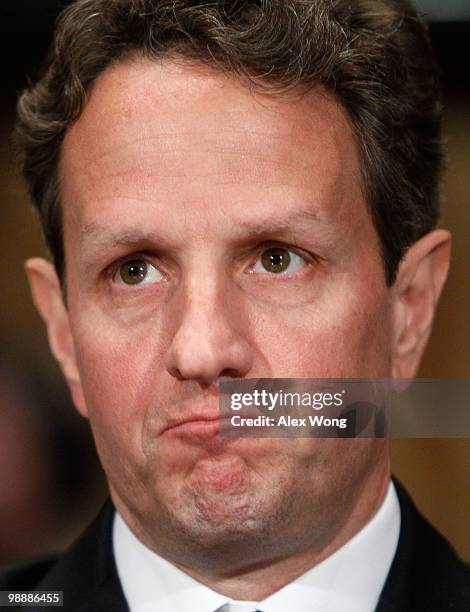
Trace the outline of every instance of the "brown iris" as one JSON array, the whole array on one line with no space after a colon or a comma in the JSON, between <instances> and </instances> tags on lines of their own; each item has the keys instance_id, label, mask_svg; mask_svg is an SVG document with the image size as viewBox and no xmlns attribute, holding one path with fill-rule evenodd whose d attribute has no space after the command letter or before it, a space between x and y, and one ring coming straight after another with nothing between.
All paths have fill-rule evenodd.
<instances>
[{"instance_id":1,"label":"brown iris","mask_svg":"<svg viewBox=\"0 0 470 612\"><path fill-rule=\"evenodd\" d=\"M266 271L273 273L280 273L285 271L288 267L290 263L291 258L287 249L274 247L268 249L264 251L261 258L262 264Z\"/></svg>"},{"instance_id":2,"label":"brown iris","mask_svg":"<svg viewBox=\"0 0 470 612\"><path fill-rule=\"evenodd\" d=\"M145 279L148 270L148 266L146 262L142 260L136 260L130 261L124 263L120 265L119 271L121 279L125 284L134 285L140 283Z\"/></svg>"}]
</instances>

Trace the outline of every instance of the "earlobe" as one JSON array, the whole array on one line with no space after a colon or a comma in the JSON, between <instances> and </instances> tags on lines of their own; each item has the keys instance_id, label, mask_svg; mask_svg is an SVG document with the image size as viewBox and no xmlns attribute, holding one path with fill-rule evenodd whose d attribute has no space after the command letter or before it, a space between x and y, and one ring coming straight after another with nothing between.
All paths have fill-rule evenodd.
<instances>
[{"instance_id":1,"label":"earlobe","mask_svg":"<svg viewBox=\"0 0 470 612\"><path fill-rule=\"evenodd\" d=\"M42 258L33 258L24 263L35 306L46 324L50 348L60 367L66 379L76 407L83 416L88 416L83 396L79 372L77 366L74 343L70 328L68 313L63 300L61 286L54 267L52 263Z\"/></svg>"},{"instance_id":2,"label":"earlobe","mask_svg":"<svg viewBox=\"0 0 470 612\"><path fill-rule=\"evenodd\" d=\"M394 289L394 345L393 378L411 378L415 376L423 353L430 336L433 321L438 301L447 277L450 259L451 234L445 230L433 230L410 247L401 263Z\"/></svg>"}]
</instances>

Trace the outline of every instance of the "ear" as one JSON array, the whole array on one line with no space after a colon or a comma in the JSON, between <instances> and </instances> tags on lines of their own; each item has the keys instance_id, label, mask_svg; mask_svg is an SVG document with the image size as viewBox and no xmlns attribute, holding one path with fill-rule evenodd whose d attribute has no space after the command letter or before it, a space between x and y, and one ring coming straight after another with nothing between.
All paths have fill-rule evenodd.
<instances>
[{"instance_id":1,"label":"ear","mask_svg":"<svg viewBox=\"0 0 470 612\"><path fill-rule=\"evenodd\" d=\"M450 260L451 235L448 231L440 229L429 233L411 246L401 262L393 291L394 341L394 350L392 372L394 378L408 379L415 376L425 348L430 336L434 316L439 298L447 277Z\"/></svg>"},{"instance_id":2,"label":"ear","mask_svg":"<svg viewBox=\"0 0 470 612\"><path fill-rule=\"evenodd\" d=\"M62 371L69 387L75 405L82 416L87 416L87 411L84 399L79 372L76 359L74 343L70 327L68 312L64 304L61 286L54 267L52 263L42 258L36 258L27 260L25 267L35 306L46 324L50 348Z\"/></svg>"}]
</instances>

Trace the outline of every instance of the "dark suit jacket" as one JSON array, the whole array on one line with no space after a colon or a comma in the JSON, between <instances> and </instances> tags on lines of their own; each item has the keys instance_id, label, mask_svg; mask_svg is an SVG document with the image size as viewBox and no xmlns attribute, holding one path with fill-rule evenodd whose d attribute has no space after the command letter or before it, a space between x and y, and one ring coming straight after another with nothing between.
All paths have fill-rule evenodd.
<instances>
[{"instance_id":1,"label":"dark suit jacket","mask_svg":"<svg viewBox=\"0 0 470 612\"><path fill-rule=\"evenodd\" d=\"M445 540L417 511L408 495L399 484L395 482L401 507L402 523L397 551L377 608L377 612L470 612L470 572ZM10 566L0 571L0 590L62 590L64 594L64 612L129 612L120 584L113 559L111 530L114 509L109 501L92 525L70 550L57 558ZM62 608L29 608L24 611L35 612Z\"/></svg>"}]
</instances>

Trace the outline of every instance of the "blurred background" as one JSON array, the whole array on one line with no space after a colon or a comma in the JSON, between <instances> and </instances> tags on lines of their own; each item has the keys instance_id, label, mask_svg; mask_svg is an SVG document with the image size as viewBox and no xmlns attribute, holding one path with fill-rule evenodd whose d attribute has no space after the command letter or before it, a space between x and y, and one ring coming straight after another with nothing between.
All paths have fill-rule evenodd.
<instances>
[{"instance_id":1,"label":"blurred background","mask_svg":"<svg viewBox=\"0 0 470 612\"><path fill-rule=\"evenodd\" d=\"M45 330L32 305L22 263L29 257L45 253L43 243L12 153L9 138L14 118L16 96L30 78L34 78L50 39L54 21L65 0L2 0L0 8L0 195L1 211L0 234L0 270L4 282L0 297L0 563L64 548L77 536L98 510L107 493L104 478L98 464L87 423L76 415L61 375L49 351ZM467 68L470 55L470 0L416 0L418 9L428 23L434 47L441 66L445 88L445 130L449 151L449 168L445 179L442 225L454 232L453 259L450 277L441 302L432 338L420 373L422 377L470 378L470 205L470 73ZM410 491L420 509L450 540L464 558L470 561L470 439L422 440L407 439L392 441L393 471Z\"/></svg>"}]
</instances>

